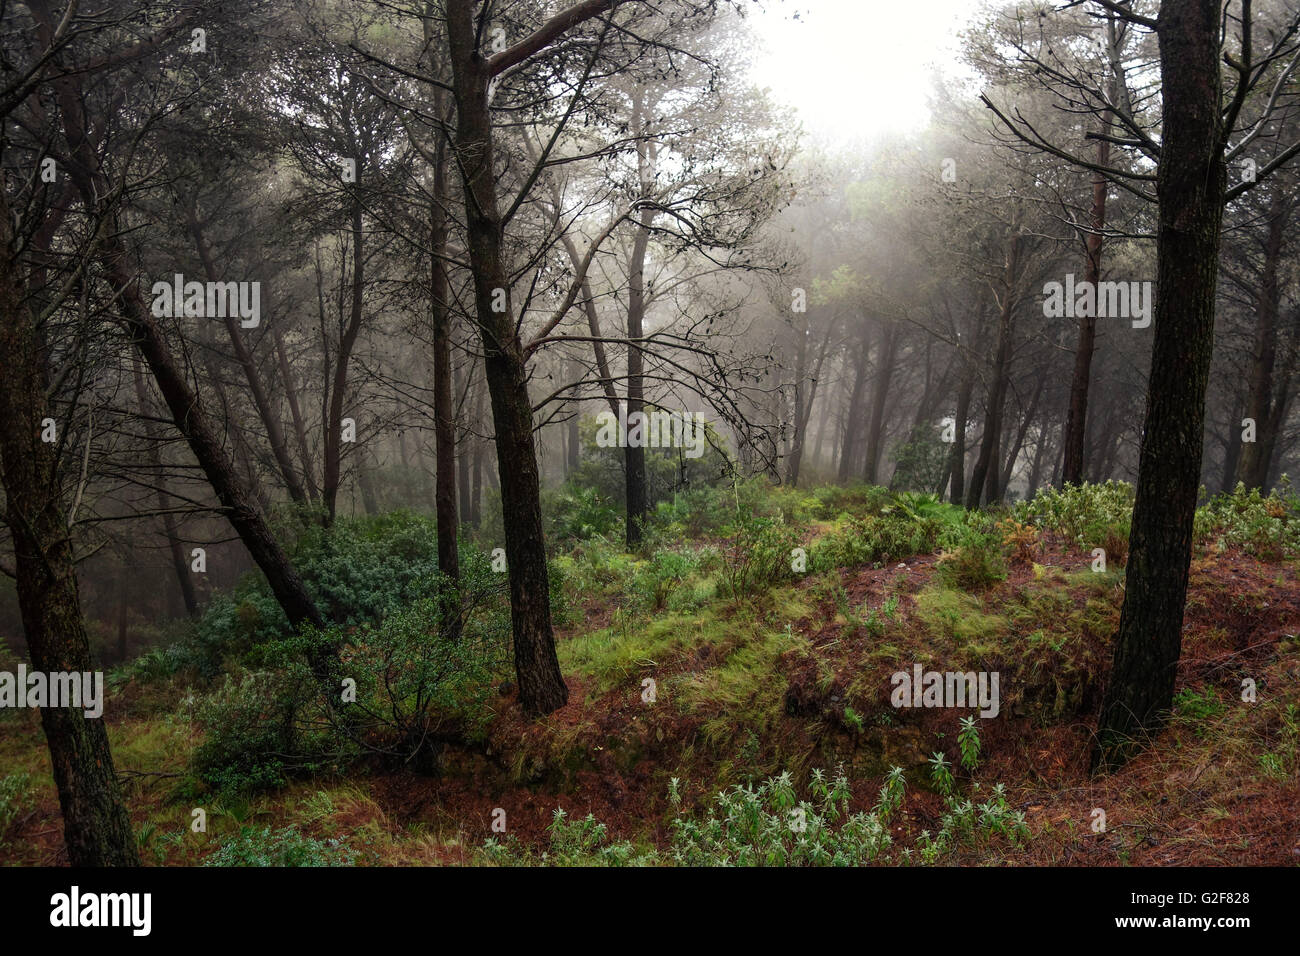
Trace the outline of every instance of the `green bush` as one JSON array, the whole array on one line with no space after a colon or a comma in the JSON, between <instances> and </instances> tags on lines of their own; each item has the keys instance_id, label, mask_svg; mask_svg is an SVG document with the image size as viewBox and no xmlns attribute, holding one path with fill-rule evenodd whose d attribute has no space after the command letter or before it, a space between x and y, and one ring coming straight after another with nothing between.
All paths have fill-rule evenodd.
<instances>
[{"instance_id":1,"label":"green bush","mask_svg":"<svg viewBox=\"0 0 1300 956\"><path fill-rule=\"evenodd\" d=\"M697 458L686 457L679 448L645 448L647 502L652 513L659 504L680 495L721 483L728 484L731 467L725 452L726 442L710 425L706 425L707 438L702 455ZM601 447L595 442L600 426L593 415L580 421L581 454L579 466L568 478L572 487L592 490L597 499L617 506L621 525L623 503L626 499L625 470L625 449L621 447Z\"/></svg>"},{"instance_id":2,"label":"green bush","mask_svg":"<svg viewBox=\"0 0 1300 956\"><path fill-rule=\"evenodd\" d=\"M721 572L721 580L725 593L733 598L762 591L781 581L792 578L792 552L800 543L800 531L778 519L759 517L750 515L741 520L738 532L730 547L725 551Z\"/></svg>"},{"instance_id":3,"label":"green bush","mask_svg":"<svg viewBox=\"0 0 1300 956\"><path fill-rule=\"evenodd\" d=\"M197 777L218 793L230 795L276 789L284 785L291 776L315 771L333 757L329 735L320 730L308 735L302 727L315 712L315 694L305 665L285 670L247 672L238 677L227 675L214 691L201 700L194 717L206 735L195 751L191 763Z\"/></svg>"},{"instance_id":4,"label":"green bush","mask_svg":"<svg viewBox=\"0 0 1300 956\"><path fill-rule=\"evenodd\" d=\"M500 865L619 866L667 863L690 866L858 866L874 862L935 864L963 846L987 854L996 839L1016 845L1030 836L1023 813L1011 809L1004 786L998 783L981 803L982 785L973 781L966 796L958 792L958 782L946 755L937 752L930 760L931 787L945 801L938 831L920 830L912 847L896 848L891 832L907 788L903 771L895 766L886 776L872 810L849 813L854 798L851 785L841 769L832 780L821 769L813 770L805 798L800 798L788 771L754 785L741 784L715 794L702 813L692 813L683 806L681 781L674 777L669 784L669 802L674 811L670 849L663 859L656 852L640 852L627 842L610 843L605 827L591 815L572 821L558 809L548 830L549 850L537 855L514 836L489 839L482 848L489 861ZM978 765L981 747L975 719L963 719L957 739L963 768L972 773ZM861 716L846 708L846 720L860 731L863 725Z\"/></svg>"},{"instance_id":5,"label":"green bush","mask_svg":"<svg viewBox=\"0 0 1300 956\"><path fill-rule=\"evenodd\" d=\"M1291 493L1289 479L1284 475L1280 486L1265 496L1257 489L1248 490L1239 482L1233 492L1218 495L1196 512L1195 533L1197 541L1222 551L1229 547L1237 547L1264 560L1275 560L1300 554L1300 498Z\"/></svg>"},{"instance_id":6,"label":"green bush","mask_svg":"<svg viewBox=\"0 0 1300 956\"><path fill-rule=\"evenodd\" d=\"M325 619L346 626L376 621L389 609L437 595L440 585L437 565L436 526L431 518L408 511L394 511L381 515L339 520L328 530L313 524L300 529L300 536L288 554ZM145 678L193 670L206 680L215 677L227 663L238 660L252 648L289 635L289 623L261 573L246 574L230 593L216 596L205 609L189 640L151 651L135 673Z\"/></svg>"},{"instance_id":7,"label":"green bush","mask_svg":"<svg viewBox=\"0 0 1300 956\"><path fill-rule=\"evenodd\" d=\"M944 553L937 566L936 573L940 580L948 586L971 592L984 591L1007 578L1007 568L1001 541L995 536L969 526L954 536L957 543L956 549Z\"/></svg>"},{"instance_id":8,"label":"green bush","mask_svg":"<svg viewBox=\"0 0 1300 956\"><path fill-rule=\"evenodd\" d=\"M926 517L917 518L903 513L891 513L881 517L845 517L839 526L814 543L810 556L810 568L815 571L857 567L887 563L920 554L932 553L937 546L944 526L938 519Z\"/></svg>"},{"instance_id":9,"label":"green bush","mask_svg":"<svg viewBox=\"0 0 1300 956\"><path fill-rule=\"evenodd\" d=\"M597 488L580 486L571 481L558 488L544 490L542 498L543 513L546 518L546 535L548 544L582 541L595 537L610 538L623 535L623 510L620 504L603 496Z\"/></svg>"},{"instance_id":10,"label":"green bush","mask_svg":"<svg viewBox=\"0 0 1300 956\"><path fill-rule=\"evenodd\" d=\"M814 770L809 788L810 800L799 800L788 771L754 786L739 785L715 795L702 820L682 812L678 779L670 782L670 804L679 811L673 821L672 858L681 866L858 866L877 860L892 844L888 823L902 801L904 782L902 772L895 767L882 788L877 804L870 812L848 813L853 791L842 772L829 782L822 770Z\"/></svg>"},{"instance_id":11,"label":"green bush","mask_svg":"<svg viewBox=\"0 0 1300 956\"><path fill-rule=\"evenodd\" d=\"M847 486L825 485L813 489L812 496L816 502L812 517L824 520L833 520L842 516L853 515L860 517L879 515L883 509L895 499L888 489L875 485L856 484Z\"/></svg>"},{"instance_id":12,"label":"green bush","mask_svg":"<svg viewBox=\"0 0 1300 956\"><path fill-rule=\"evenodd\" d=\"M513 836L489 839L484 845L483 850L489 861L498 866L520 866L524 865L620 867L653 865L658 859L653 851L642 853L629 842L609 842L606 825L598 822L590 812L585 818L570 819L562 808L557 808L547 831L549 849L538 856Z\"/></svg>"},{"instance_id":13,"label":"green bush","mask_svg":"<svg viewBox=\"0 0 1300 956\"><path fill-rule=\"evenodd\" d=\"M313 629L261 646L249 658L260 670L229 678L201 703L195 718L206 735L192 763L199 779L221 793L243 793L280 787L290 778L342 765L365 751L419 770L436 771L445 742L477 739L489 714L485 704L492 687L509 671L510 621L504 574L494 572L486 554L467 551L462 556L460 588L454 592L459 630L444 620L447 585L440 585L440 598L424 598L393 610L381 620L349 628L335 626L321 633ZM305 662L328 660L332 669L325 687ZM563 587L557 573L554 586Z\"/></svg>"},{"instance_id":14,"label":"green bush","mask_svg":"<svg viewBox=\"0 0 1300 956\"><path fill-rule=\"evenodd\" d=\"M1101 484L1066 485L1062 488L1043 488L1030 501L1017 503L1011 510L1012 517L1021 523L1033 525L1041 529L1062 534L1084 549L1105 548L1109 553L1123 554L1129 535L1134 496L1133 487L1125 482L1111 480Z\"/></svg>"},{"instance_id":15,"label":"green bush","mask_svg":"<svg viewBox=\"0 0 1300 956\"><path fill-rule=\"evenodd\" d=\"M338 839L320 840L301 833L293 824L273 831L270 827L256 828L243 825L237 834L228 840L204 862L204 866L221 867L339 867L356 865L356 853L345 840Z\"/></svg>"},{"instance_id":16,"label":"green bush","mask_svg":"<svg viewBox=\"0 0 1300 956\"><path fill-rule=\"evenodd\" d=\"M939 486L946 476L949 464L950 446L942 442L933 424L923 424L914 428L908 440L895 448L896 469L891 479L891 488L927 492Z\"/></svg>"}]
</instances>

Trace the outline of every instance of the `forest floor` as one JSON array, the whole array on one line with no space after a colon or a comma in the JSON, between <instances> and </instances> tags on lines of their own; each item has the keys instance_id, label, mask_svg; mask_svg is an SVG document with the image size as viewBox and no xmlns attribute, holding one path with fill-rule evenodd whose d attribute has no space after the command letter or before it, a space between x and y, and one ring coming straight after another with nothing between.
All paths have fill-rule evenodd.
<instances>
[{"instance_id":1,"label":"forest floor","mask_svg":"<svg viewBox=\"0 0 1300 956\"><path fill-rule=\"evenodd\" d=\"M616 839L649 850L668 851L677 809L669 800L669 780L678 777L685 806L704 806L716 791L788 772L801 786L815 768L842 772L853 784L852 810L869 809L890 768L902 767L908 789L890 825L895 846L906 847L940 824L945 802L927 781L927 760L940 750L957 766L959 720L976 709L896 708L891 704L891 674L913 668L999 672L1000 714L977 722L981 750L975 771L955 770L962 788L1004 786L1008 805L1023 814L1028 838L958 843L943 861L960 864L1128 865L1294 865L1300 863L1300 564L1293 559L1263 560L1236 549L1198 548L1192 567L1174 714L1160 735L1119 773L1093 777L1088 772L1089 750L1123 594L1123 569L1094 572L1091 552L1046 531L1011 554L1004 577L966 590L942 578L936 553L830 570L729 600L623 602L593 586L556 635L570 692L568 705L541 720L524 720L509 682L496 691L483 745L443 751L441 773L431 776L355 763L339 775L323 771L268 794L207 803L207 832L190 828L195 802L176 795L200 732L191 720L193 693L178 685L120 685L105 718L147 865L194 865L239 829L292 825L315 840L345 839L364 862L381 865L476 864L503 860L483 851L504 824L514 862L540 861L557 807L572 820L591 814ZM35 780L34 801L11 825L0 855L5 863L55 865L65 862L58 805L37 716L22 712L0 721L0 767L25 771ZM1242 700L1245 680L1254 681L1255 701Z\"/></svg>"}]
</instances>

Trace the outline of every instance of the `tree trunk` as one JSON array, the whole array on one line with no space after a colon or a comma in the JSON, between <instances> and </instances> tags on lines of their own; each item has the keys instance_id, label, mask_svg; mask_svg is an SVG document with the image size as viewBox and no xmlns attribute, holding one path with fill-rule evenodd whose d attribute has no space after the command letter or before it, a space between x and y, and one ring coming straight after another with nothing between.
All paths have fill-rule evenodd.
<instances>
[{"instance_id":1,"label":"tree trunk","mask_svg":"<svg viewBox=\"0 0 1300 956\"><path fill-rule=\"evenodd\" d=\"M1236 480L1244 483L1248 489L1264 487L1267 483L1273 442L1278 428L1273 400L1274 377L1277 349L1277 325L1280 295L1278 271L1281 258L1288 207L1281 184L1273 183L1259 294L1256 303L1259 322L1254 343L1246 415L1254 420L1256 427L1255 442L1242 442L1240 455L1236 465ZM1238 420L1231 423L1235 429L1242 427Z\"/></svg>"},{"instance_id":2,"label":"tree trunk","mask_svg":"<svg viewBox=\"0 0 1300 956\"><path fill-rule=\"evenodd\" d=\"M303 473L309 499L313 502L319 501L320 493L314 475L313 460L309 450L304 423L297 394L297 390L288 361L279 324L273 321L271 330L273 336L282 385L289 406L302 465Z\"/></svg>"},{"instance_id":3,"label":"tree trunk","mask_svg":"<svg viewBox=\"0 0 1300 956\"><path fill-rule=\"evenodd\" d=\"M1079 316L1079 333L1076 348L1064 442L1063 482L1077 484L1083 480L1084 456L1091 365L1095 349L1096 325L1096 308L1089 315ZM1086 240L1085 280L1096 285L1100 278L1108 183L1104 175L1096 172L1092 185L1092 200L1089 216L1089 233ZM1099 138L1096 148L1096 162L1098 166L1109 166L1110 143ZM1111 123L1107 113L1102 122L1101 135L1110 135Z\"/></svg>"},{"instance_id":4,"label":"tree trunk","mask_svg":"<svg viewBox=\"0 0 1300 956\"><path fill-rule=\"evenodd\" d=\"M970 361L966 360L954 415L954 440L950 454L949 463L951 485L950 502L954 504L962 504L964 497L966 444L967 421L970 413L970 407L975 381L975 371Z\"/></svg>"},{"instance_id":5,"label":"tree trunk","mask_svg":"<svg viewBox=\"0 0 1300 956\"><path fill-rule=\"evenodd\" d=\"M342 424L350 358L362 324L364 299L365 257L362 204L359 196L354 196L351 211L351 224L353 263L349 316L341 332L333 374L325 433L323 491L328 523L333 523L336 513L337 495L341 480L342 438ZM362 174L361 157L356 157L358 183Z\"/></svg>"},{"instance_id":6,"label":"tree trunk","mask_svg":"<svg viewBox=\"0 0 1300 956\"><path fill-rule=\"evenodd\" d=\"M440 136L434 151L434 193L431 205L431 308L434 384L435 441L436 445L435 508L438 562L439 571L454 585L458 585L460 578L458 542L459 534L456 493L456 426L452 392L449 286L445 260L448 238L445 205L448 195L444 140ZM453 637L459 634L459 602L456 587L445 588L442 610L443 625ZM439 95L438 112L441 117L446 112Z\"/></svg>"},{"instance_id":7,"label":"tree trunk","mask_svg":"<svg viewBox=\"0 0 1300 956\"><path fill-rule=\"evenodd\" d=\"M465 193L466 227L477 314L494 422L510 590L515 663L521 705L528 716L550 713L567 703L568 693L556 654L549 603L549 579L543 536L538 472L525 357L516 331L503 252L504 238L496 191L492 126L487 101L488 69L477 49L473 0L448 0L446 7L448 42L457 110L455 142Z\"/></svg>"},{"instance_id":8,"label":"tree trunk","mask_svg":"<svg viewBox=\"0 0 1300 956\"><path fill-rule=\"evenodd\" d=\"M627 409L630 431L633 415L644 415L644 395L643 386L644 356L640 347L634 343L642 337L645 306L644 269L649 236L649 219L653 214L647 209L642 215L634 240L629 264L627 329L629 342L628 352ZM626 522L626 544L629 549L635 548L641 541L648 508L645 445L634 446L629 440L625 448Z\"/></svg>"},{"instance_id":9,"label":"tree trunk","mask_svg":"<svg viewBox=\"0 0 1300 956\"><path fill-rule=\"evenodd\" d=\"M889 395L889 389L894 371L899 337L896 326L891 323L883 330L873 384L872 407L868 428L864 477L865 483L874 485L878 483L879 461L882 449L885 408Z\"/></svg>"},{"instance_id":10,"label":"tree trunk","mask_svg":"<svg viewBox=\"0 0 1300 956\"><path fill-rule=\"evenodd\" d=\"M19 262L15 258L13 223L6 195L0 189L0 354L5 357L5 371L0 377L0 460L6 497L5 505L15 562L15 587L33 671L42 672L92 673L88 638L80 608L72 546L61 496L53 444L41 441L42 421L49 416L46 360L26 298L27 290ZM64 822L64 839L72 866L139 866L139 859L131 821L121 796L103 718L87 718L82 707L44 707L39 708Z\"/></svg>"},{"instance_id":11,"label":"tree trunk","mask_svg":"<svg viewBox=\"0 0 1300 956\"><path fill-rule=\"evenodd\" d=\"M1000 305L998 338L986 408L986 417L980 452L973 470L970 488L967 490L966 505L968 509L978 508L987 482L990 486L988 500L994 500L998 494L995 453L1001 430L1006 390L1008 386L1014 312L1016 305L1015 287L1019 265L1021 236L1014 232L1010 239L1004 274L1002 301Z\"/></svg>"},{"instance_id":12,"label":"tree trunk","mask_svg":"<svg viewBox=\"0 0 1300 956\"><path fill-rule=\"evenodd\" d=\"M1161 5L1158 23L1164 120L1161 157L1158 169L1157 298L1147 407L1120 625L1114 640L1114 665L1103 698L1093 768L1115 769L1131 756L1136 738L1159 727L1173 700L1192 545L1193 522L1199 485L1206 389L1213 347L1215 297L1226 172L1223 154L1219 54L1219 3L1215 0L1182 0Z\"/></svg>"},{"instance_id":13,"label":"tree trunk","mask_svg":"<svg viewBox=\"0 0 1300 956\"><path fill-rule=\"evenodd\" d=\"M272 408L255 361L244 340L238 317L229 308L223 320L235 354L248 382L255 408L266 430L271 450L291 498L296 503L306 503L305 491L291 460L279 417ZM213 283L220 279L195 211L190 209L187 219L188 228L194 241L206 278Z\"/></svg>"},{"instance_id":14,"label":"tree trunk","mask_svg":"<svg viewBox=\"0 0 1300 956\"><path fill-rule=\"evenodd\" d=\"M159 448L161 440L152 417L151 405L137 358L132 364L135 391L140 408L141 420L147 443L146 456L157 477L156 497L168 543L172 566L177 578L187 616L196 617L198 609L194 586L189 564L178 534L175 518L170 511L172 503L168 492Z\"/></svg>"},{"instance_id":15,"label":"tree trunk","mask_svg":"<svg viewBox=\"0 0 1300 956\"><path fill-rule=\"evenodd\" d=\"M844 427L838 469L838 482L846 485L854 471L858 457L859 437L862 428L861 417L869 357L869 343L867 335L867 325L864 319L859 329L859 344L855 354L853 383L845 412Z\"/></svg>"}]
</instances>

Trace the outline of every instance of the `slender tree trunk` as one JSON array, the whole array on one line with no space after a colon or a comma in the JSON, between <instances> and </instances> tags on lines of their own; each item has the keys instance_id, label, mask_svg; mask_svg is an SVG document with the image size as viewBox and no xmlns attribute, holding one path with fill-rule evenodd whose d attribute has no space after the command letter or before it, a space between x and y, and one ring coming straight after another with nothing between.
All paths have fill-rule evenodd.
<instances>
[{"instance_id":1,"label":"slender tree trunk","mask_svg":"<svg viewBox=\"0 0 1300 956\"><path fill-rule=\"evenodd\" d=\"M1079 330L1070 393L1070 401L1065 430L1063 482L1077 484L1083 479L1085 441L1091 364L1095 350L1096 326L1096 308L1089 315L1079 316ZM1085 280L1095 286L1100 280L1108 182L1102 174L1096 173L1092 185L1092 201L1089 214L1089 231L1086 242ZM1096 162L1098 166L1109 166L1110 143L1099 138L1096 147ZM1102 121L1102 135L1109 135L1111 123L1108 117Z\"/></svg>"},{"instance_id":2,"label":"slender tree trunk","mask_svg":"<svg viewBox=\"0 0 1300 956\"><path fill-rule=\"evenodd\" d=\"M539 480L525 355L516 333L503 247L504 238L496 191L492 126L487 102L488 68L476 48L474 4L471 0L448 0L446 7L448 43L456 102L456 151L464 185L469 258L474 281L476 308L495 429L506 551L509 573L514 651L520 702L526 714L541 716L565 705L569 695L556 655L549 603L549 578L543 537Z\"/></svg>"},{"instance_id":3,"label":"slender tree trunk","mask_svg":"<svg viewBox=\"0 0 1300 956\"><path fill-rule=\"evenodd\" d=\"M13 222L6 194L0 189L0 354L5 357L5 371L0 377L0 461L6 498L5 505L15 562L15 583L23 627L34 672L88 674L93 671L89 642L80 607L72 545L63 504L53 444L41 441L42 423L50 414L47 398L48 366L27 299L27 288L20 263L16 260ZM64 822L64 840L72 866L139 866L139 860L132 826L116 777L107 732L102 718L86 718L84 708L43 706L39 709Z\"/></svg>"},{"instance_id":4,"label":"slender tree trunk","mask_svg":"<svg viewBox=\"0 0 1300 956\"><path fill-rule=\"evenodd\" d=\"M1213 346L1215 296L1226 173L1223 150L1218 0L1182 0L1161 5L1158 22L1163 104L1162 152L1158 169L1157 296L1147 407L1120 625L1114 640L1114 662L1102 705L1093 767L1114 769L1130 757L1137 738L1159 727L1173 702L1191 555L1194 516L1199 486L1206 390Z\"/></svg>"},{"instance_id":5,"label":"slender tree trunk","mask_svg":"<svg viewBox=\"0 0 1300 956\"><path fill-rule=\"evenodd\" d=\"M964 497L967 424L975 381L975 371L972 363L968 359L964 364L963 376L959 390L954 419L954 440L949 458L949 466L951 478L951 491L949 500L954 504L962 504Z\"/></svg>"},{"instance_id":6,"label":"slender tree trunk","mask_svg":"<svg viewBox=\"0 0 1300 956\"><path fill-rule=\"evenodd\" d=\"M1256 428L1255 441L1241 443L1241 453L1236 465L1236 479L1250 488L1263 488L1267 482L1273 439L1278 428L1273 403L1274 377L1277 349L1277 329L1280 294L1278 273L1282 252L1285 226L1289 207L1280 184L1273 183L1259 292L1256 303L1258 321L1249 382L1246 416L1254 420ZM1241 426L1239 420L1232 423L1235 429Z\"/></svg>"},{"instance_id":7,"label":"slender tree trunk","mask_svg":"<svg viewBox=\"0 0 1300 956\"><path fill-rule=\"evenodd\" d=\"M452 394L449 285L445 262L448 237L444 204L447 200L447 190L444 145L440 139L436 149L435 194L431 209L431 246L432 260L431 311L433 331L436 464L436 486L439 569L454 581L459 579L459 568L457 544L458 524L456 509L456 454L455 413Z\"/></svg>"},{"instance_id":8,"label":"slender tree trunk","mask_svg":"<svg viewBox=\"0 0 1300 956\"><path fill-rule=\"evenodd\" d=\"M972 473L971 484L966 497L966 507L971 510L979 506L987 484L993 486L988 489L987 500L995 500L998 494L995 455L995 451L1001 432L1006 390L1008 386L1014 312L1016 305L1015 285L1019 267L1021 236L1016 232L1010 237L1003 283L1003 298L1000 305L998 339L986 408L986 418L980 452Z\"/></svg>"},{"instance_id":9,"label":"slender tree trunk","mask_svg":"<svg viewBox=\"0 0 1300 956\"><path fill-rule=\"evenodd\" d=\"M279 470L292 500L300 504L306 501L305 491L291 460L279 417L271 406L256 363L244 339L238 318L230 309L223 320L235 354L248 382L255 409L267 432L268 441ZM195 210L190 210L187 219L188 228L193 239L206 277L210 282L221 281Z\"/></svg>"},{"instance_id":10,"label":"slender tree trunk","mask_svg":"<svg viewBox=\"0 0 1300 956\"><path fill-rule=\"evenodd\" d=\"M274 342L281 381L289 407L302 465L302 472L309 498L313 503L319 500L320 494L314 475L314 463L309 450L305 426L298 399L297 390L290 367L279 324L273 321L271 330Z\"/></svg>"},{"instance_id":11,"label":"slender tree trunk","mask_svg":"<svg viewBox=\"0 0 1300 956\"><path fill-rule=\"evenodd\" d=\"M1036 384L1034 393L1028 406L1017 428L1016 436L1010 454L1006 457L1001 479L1001 488L1005 491L1011 482L1016 461L1023 448L1027 432L1036 417L1038 407L1047 377L1040 376Z\"/></svg>"},{"instance_id":12,"label":"slender tree trunk","mask_svg":"<svg viewBox=\"0 0 1300 956\"><path fill-rule=\"evenodd\" d=\"M137 358L132 364L134 384L147 444L146 457L156 476L157 486L156 496L168 544L173 569L178 581L186 613L190 617L197 616L198 608L193 581L183 545L180 540L175 518L170 511L172 505L163 468L160 450L161 438L152 418L151 405Z\"/></svg>"},{"instance_id":13,"label":"slender tree trunk","mask_svg":"<svg viewBox=\"0 0 1300 956\"><path fill-rule=\"evenodd\" d=\"M650 212L646 210L635 235L629 265L627 329L629 341L628 355L627 408L630 432L634 415L644 415L644 397L643 384L644 356L640 347L634 343L642 337L645 304L644 269L649 236L649 222ZM629 549L635 548L641 541L648 508L645 446L628 441L625 448L626 522L626 544Z\"/></svg>"},{"instance_id":14,"label":"slender tree trunk","mask_svg":"<svg viewBox=\"0 0 1300 956\"><path fill-rule=\"evenodd\" d=\"M438 563L439 570L454 586L460 582L459 549L459 533L456 493L456 426L452 392L449 284L445 260L448 242L448 231L445 208L448 196L444 140L440 136L434 151L434 194L431 206L431 313L434 360L434 407L436 452L435 503ZM458 587L445 588L441 618L449 636L458 637L460 632L460 613ZM445 107L439 95L437 107L440 116L446 115Z\"/></svg>"},{"instance_id":15,"label":"slender tree trunk","mask_svg":"<svg viewBox=\"0 0 1300 956\"><path fill-rule=\"evenodd\" d=\"M809 330L805 318L805 327L802 335L797 335L796 357L793 388L793 432L790 452L787 458L785 481L792 487L797 487L806 429L808 409L804 406L810 404L805 393L805 384L808 349L807 339Z\"/></svg>"},{"instance_id":16,"label":"slender tree trunk","mask_svg":"<svg viewBox=\"0 0 1300 956\"><path fill-rule=\"evenodd\" d=\"M883 331L878 353L878 359L873 386L872 407L868 428L864 477L865 482L873 485L878 483L878 471L883 442L883 429L885 417L885 408L894 371L899 337L896 327L890 322Z\"/></svg>"},{"instance_id":17,"label":"slender tree trunk","mask_svg":"<svg viewBox=\"0 0 1300 956\"><path fill-rule=\"evenodd\" d=\"M869 343L867 333L867 325L865 321L860 326L859 344L855 354L853 385L849 395L845 415L844 428L838 468L838 481L842 484L847 484L855 468L858 456L859 436L862 430L862 406L868 372L867 367L869 363Z\"/></svg>"},{"instance_id":18,"label":"slender tree trunk","mask_svg":"<svg viewBox=\"0 0 1300 956\"><path fill-rule=\"evenodd\" d=\"M1227 424L1228 431L1224 446L1224 458L1220 490L1224 492L1232 492L1235 486L1243 443L1240 423L1240 415L1234 413Z\"/></svg>"},{"instance_id":19,"label":"slender tree trunk","mask_svg":"<svg viewBox=\"0 0 1300 956\"><path fill-rule=\"evenodd\" d=\"M342 458L342 425L350 360L362 323L364 302L365 252L362 203L359 196L354 196L351 211L351 225L353 268L348 319L341 333L333 371L324 444L325 456L323 490L328 524L335 520L337 495L341 480ZM362 175L361 158L356 157L358 183Z\"/></svg>"}]
</instances>

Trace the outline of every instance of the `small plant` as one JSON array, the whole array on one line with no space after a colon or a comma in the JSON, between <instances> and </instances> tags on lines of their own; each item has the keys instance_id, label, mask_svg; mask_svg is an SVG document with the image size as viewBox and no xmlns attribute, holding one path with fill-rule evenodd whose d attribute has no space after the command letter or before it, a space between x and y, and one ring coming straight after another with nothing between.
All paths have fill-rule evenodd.
<instances>
[{"instance_id":1,"label":"small plant","mask_svg":"<svg viewBox=\"0 0 1300 956\"><path fill-rule=\"evenodd\" d=\"M951 795L955 788L955 782L951 770L951 766L943 752L935 752L929 760L932 783L939 794L946 797Z\"/></svg>"},{"instance_id":2,"label":"small plant","mask_svg":"<svg viewBox=\"0 0 1300 956\"><path fill-rule=\"evenodd\" d=\"M998 522L997 528L1001 534L1003 547L1008 551L1010 562L1014 565L1025 567L1032 566L1036 555L1040 532L1032 525L1020 522L1011 517Z\"/></svg>"},{"instance_id":3,"label":"small plant","mask_svg":"<svg viewBox=\"0 0 1300 956\"><path fill-rule=\"evenodd\" d=\"M323 867L350 866L355 864L355 854L345 841L337 839L320 840L301 833L294 824L272 831L269 826L259 829L243 825L238 832L205 861L204 866L307 867Z\"/></svg>"},{"instance_id":4,"label":"small plant","mask_svg":"<svg viewBox=\"0 0 1300 956\"><path fill-rule=\"evenodd\" d=\"M641 853L629 842L608 842L607 828L590 813L584 818L571 819L562 808L557 808L547 829L549 849L536 855L513 835L486 840L483 850L489 861L500 866L534 865L553 866L601 866L618 867L651 865L658 861L655 852Z\"/></svg>"},{"instance_id":5,"label":"small plant","mask_svg":"<svg viewBox=\"0 0 1300 956\"><path fill-rule=\"evenodd\" d=\"M843 719L844 723L853 733L858 734L864 733L865 725L862 716L850 706L846 705L843 714Z\"/></svg>"},{"instance_id":6,"label":"small plant","mask_svg":"<svg viewBox=\"0 0 1300 956\"><path fill-rule=\"evenodd\" d=\"M963 717L961 721L961 725L958 735L958 743L961 764L968 772L972 772L978 765L981 747L981 741L974 717Z\"/></svg>"},{"instance_id":7,"label":"small plant","mask_svg":"<svg viewBox=\"0 0 1300 956\"><path fill-rule=\"evenodd\" d=\"M721 573L721 581L728 596L735 598L760 592L792 576L791 553L798 546L800 538L799 531L778 519L748 515L739 520L738 532L731 548L725 553Z\"/></svg>"},{"instance_id":8,"label":"small plant","mask_svg":"<svg viewBox=\"0 0 1300 956\"><path fill-rule=\"evenodd\" d=\"M959 534L960 543L955 550L944 553L937 566L937 574L944 583L951 587L970 592L984 591L1007 578L1007 570L1000 544L991 537L974 528L968 528Z\"/></svg>"},{"instance_id":9,"label":"small plant","mask_svg":"<svg viewBox=\"0 0 1300 956\"><path fill-rule=\"evenodd\" d=\"M719 792L701 820L682 812L678 779L670 781L669 799L679 813L673 822L672 858L681 865L793 866L860 865L877 859L892 844L886 821L902 799L902 770L888 777L878 806L868 813L848 814L852 791L842 771L831 781L821 770L815 770L809 786L810 800L799 800L787 771L754 787L742 786Z\"/></svg>"},{"instance_id":10,"label":"small plant","mask_svg":"<svg viewBox=\"0 0 1300 956\"><path fill-rule=\"evenodd\" d=\"M678 814L673 823L672 859L682 865L798 866L859 865L875 861L914 862L912 849L895 850L889 827L905 796L906 782L902 769L895 767L886 776L874 807L869 812L849 813L853 790L841 769L832 780L821 770L812 771L806 800L799 799L788 772L771 778L755 787L740 786L716 794L701 819L683 812L679 780L671 780L668 798ZM998 837L1017 844L1030 835L1023 814L1010 808L1003 785L995 786L986 801L978 802L980 784L973 784L971 796L959 796L947 759L938 752L930 759L931 779L947 806L936 832L920 831L915 844L921 863L934 864L960 845L981 847Z\"/></svg>"},{"instance_id":11,"label":"small plant","mask_svg":"<svg viewBox=\"0 0 1300 956\"><path fill-rule=\"evenodd\" d=\"M34 804L34 795L29 774L23 772L0 777L0 845L4 844L15 821Z\"/></svg>"}]
</instances>

